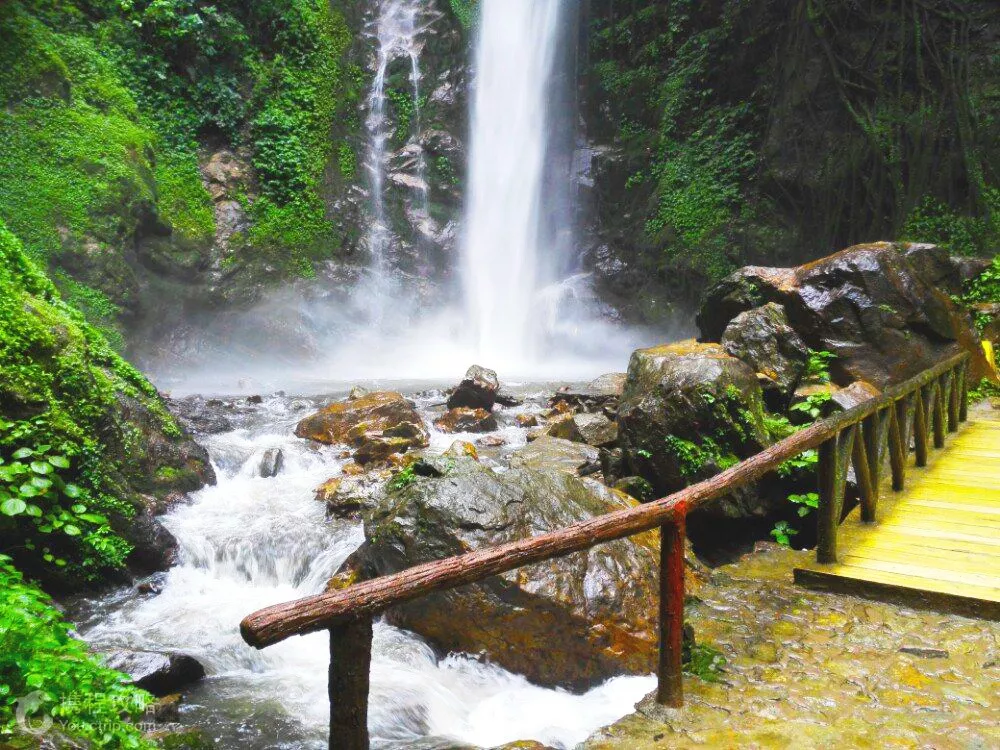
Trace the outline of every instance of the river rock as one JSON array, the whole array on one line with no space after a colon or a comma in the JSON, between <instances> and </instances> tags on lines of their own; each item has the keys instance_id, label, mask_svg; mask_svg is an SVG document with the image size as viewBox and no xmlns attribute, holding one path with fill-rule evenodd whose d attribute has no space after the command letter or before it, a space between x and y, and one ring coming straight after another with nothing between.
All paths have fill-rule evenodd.
<instances>
[{"instance_id":1,"label":"river rock","mask_svg":"<svg viewBox=\"0 0 1000 750\"><path fill-rule=\"evenodd\" d=\"M538 417L534 414L518 414L515 418L516 423L519 427L527 429L539 426L538 425Z\"/></svg>"},{"instance_id":2,"label":"river rock","mask_svg":"<svg viewBox=\"0 0 1000 750\"><path fill-rule=\"evenodd\" d=\"M272 478L277 476L283 467L284 463L284 456L283 451L279 448L270 448L265 451L262 457L258 470L259 476L263 478Z\"/></svg>"},{"instance_id":3,"label":"river rock","mask_svg":"<svg viewBox=\"0 0 1000 750\"><path fill-rule=\"evenodd\" d=\"M139 508L133 517L126 519L112 518L112 525L133 547L127 559L127 564L132 571L140 575L168 570L177 563L179 548L177 540L166 527L155 518L150 508Z\"/></svg>"},{"instance_id":4,"label":"river rock","mask_svg":"<svg viewBox=\"0 0 1000 750\"><path fill-rule=\"evenodd\" d=\"M466 408L491 410L496 403L500 389L500 385L496 372L478 365L473 365L468 370L464 378L450 395L447 401L447 409Z\"/></svg>"},{"instance_id":5,"label":"river rock","mask_svg":"<svg viewBox=\"0 0 1000 750\"><path fill-rule=\"evenodd\" d=\"M726 353L749 364L757 373L764 392L765 400L774 411L784 411L788 406L791 397L806 371L809 359L808 347L790 326L783 308L773 302L739 314L730 322L722 336L721 344Z\"/></svg>"},{"instance_id":6,"label":"river rock","mask_svg":"<svg viewBox=\"0 0 1000 750\"><path fill-rule=\"evenodd\" d=\"M782 269L749 266L739 270L709 290L697 320L704 341L719 341L732 320L740 314L771 302L782 306L792 328L813 350L833 352L837 358L831 362L830 372L840 385L863 379L881 388L904 381L964 349L972 354L971 377L976 380L991 374L970 316L943 291L923 276L906 255L912 244L882 242L855 246L803 266Z\"/></svg>"},{"instance_id":7,"label":"river rock","mask_svg":"<svg viewBox=\"0 0 1000 750\"><path fill-rule=\"evenodd\" d=\"M361 465L387 460L391 455L403 453L412 448L425 447L429 444L429 435L413 405L397 392L374 392L353 399L332 404L303 420L297 425L295 435L326 444L348 444L354 448L354 460Z\"/></svg>"},{"instance_id":8,"label":"river rock","mask_svg":"<svg viewBox=\"0 0 1000 750\"><path fill-rule=\"evenodd\" d=\"M538 684L582 690L618 673L647 673L655 669L657 646L656 606L658 571L657 535L651 532L629 540L616 541L562 559L527 567L477 584L435 594L395 607L386 613L389 623L420 633L441 650L482 653L493 662ZM496 544L522 539L634 504L633 500L600 484L562 472L514 468L500 474L470 459L459 459L442 478L421 477L391 493L365 520L366 543L347 565L364 571L364 577L390 574L420 564Z\"/></svg>"},{"instance_id":9,"label":"river rock","mask_svg":"<svg viewBox=\"0 0 1000 750\"><path fill-rule=\"evenodd\" d=\"M881 391L873 385L864 381L856 381L845 388L836 390L831 396L831 401L835 409L837 409L845 411L868 401L880 395Z\"/></svg>"},{"instance_id":10,"label":"river rock","mask_svg":"<svg viewBox=\"0 0 1000 750\"><path fill-rule=\"evenodd\" d=\"M512 452L510 459L510 467L543 470L555 470L577 475L592 473L599 469L599 450L592 446L546 435L542 435L528 444Z\"/></svg>"},{"instance_id":11,"label":"river rock","mask_svg":"<svg viewBox=\"0 0 1000 750\"><path fill-rule=\"evenodd\" d=\"M717 344L687 342L637 350L631 357L628 376L618 414L619 439L634 473L648 480L657 496L667 495L693 482L714 475L726 466L755 454L770 443L764 426L762 393L753 369L745 363L729 355ZM751 488L731 497L721 498L694 512L694 516L712 515L727 518L743 518L766 513L766 504Z\"/></svg>"},{"instance_id":12,"label":"river rock","mask_svg":"<svg viewBox=\"0 0 1000 750\"><path fill-rule=\"evenodd\" d=\"M605 408L614 411L623 391L627 373L610 373L601 376L582 387L566 387L559 390L551 399L552 405L562 402L583 411L596 411Z\"/></svg>"},{"instance_id":13,"label":"river rock","mask_svg":"<svg viewBox=\"0 0 1000 750\"><path fill-rule=\"evenodd\" d=\"M153 652L133 650L120 650L109 654L106 659L107 666L126 674L132 679L130 683L159 697L170 695L205 677L205 668L193 657L182 654L165 654Z\"/></svg>"},{"instance_id":14,"label":"river rock","mask_svg":"<svg viewBox=\"0 0 1000 750\"><path fill-rule=\"evenodd\" d=\"M476 409L463 407L453 408L434 421L434 425L443 432L450 433L473 432L491 432L498 429L497 420L491 412L481 408Z\"/></svg>"},{"instance_id":15,"label":"river rock","mask_svg":"<svg viewBox=\"0 0 1000 750\"><path fill-rule=\"evenodd\" d=\"M618 434L618 426L601 413L581 413L567 416L554 422L548 429L548 434L553 437L587 444L599 448L612 446L617 442Z\"/></svg>"}]
</instances>

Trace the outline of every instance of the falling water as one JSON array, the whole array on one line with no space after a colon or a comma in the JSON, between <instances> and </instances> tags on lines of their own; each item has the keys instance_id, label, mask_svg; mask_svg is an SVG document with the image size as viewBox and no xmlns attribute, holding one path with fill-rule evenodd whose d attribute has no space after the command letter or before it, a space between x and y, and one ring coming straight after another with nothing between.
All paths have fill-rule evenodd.
<instances>
[{"instance_id":1,"label":"falling water","mask_svg":"<svg viewBox=\"0 0 1000 750\"><path fill-rule=\"evenodd\" d=\"M535 295L546 279L542 277L540 259L546 251L542 230L543 223L545 173L550 135L550 113L547 99L560 35L561 0L485 0L481 7L480 36L475 60L476 74L463 272L467 310L475 331L478 358L492 362L522 362L537 350L539 326L533 324Z\"/></svg>"},{"instance_id":2,"label":"falling water","mask_svg":"<svg viewBox=\"0 0 1000 750\"><path fill-rule=\"evenodd\" d=\"M375 75L368 99L369 113L366 122L368 145L365 166L369 176L371 195L371 219L367 239L374 278L385 280L389 273L389 251L392 239L385 203L385 184L388 156L388 146L397 126L387 114L388 97L386 87L390 66L396 59L409 59L413 106L412 132L420 133L420 55L422 44L420 37L425 28L423 21L424 11L420 0L382 0L374 26L374 35L377 45ZM421 212L427 214L428 192L426 178L426 161L422 150L417 144L410 144L416 160L416 178L410 188L416 193Z\"/></svg>"}]
</instances>

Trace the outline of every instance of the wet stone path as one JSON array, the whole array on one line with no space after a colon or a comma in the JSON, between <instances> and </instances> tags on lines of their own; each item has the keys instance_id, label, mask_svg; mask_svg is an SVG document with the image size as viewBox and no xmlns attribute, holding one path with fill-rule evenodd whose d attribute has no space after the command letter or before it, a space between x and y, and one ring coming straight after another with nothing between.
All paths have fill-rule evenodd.
<instances>
[{"instance_id":1,"label":"wet stone path","mask_svg":"<svg viewBox=\"0 0 1000 750\"><path fill-rule=\"evenodd\" d=\"M808 560L813 553L787 550L769 547L716 570L686 610L700 641L718 647L728 660L720 682L711 683L685 675L686 706L678 710L659 707L648 696L634 713L592 736L582 747L591 750L663 748L879 748L914 748L994 750L1000 747L1000 623L912 610L872 601L803 590L792 583L792 569Z\"/></svg>"}]
</instances>

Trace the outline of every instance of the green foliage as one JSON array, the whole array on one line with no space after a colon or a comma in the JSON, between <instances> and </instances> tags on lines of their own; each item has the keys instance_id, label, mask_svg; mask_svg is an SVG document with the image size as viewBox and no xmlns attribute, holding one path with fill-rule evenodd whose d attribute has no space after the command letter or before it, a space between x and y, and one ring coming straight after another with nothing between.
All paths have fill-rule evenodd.
<instances>
[{"instance_id":1,"label":"green foliage","mask_svg":"<svg viewBox=\"0 0 1000 750\"><path fill-rule=\"evenodd\" d=\"M20 573L12 567L10 558L0 555L0 736L17 735L18 727L15 712L20 698L28 720L34 725L48 717L55 721L48 737L62 735L69 741L95 747L145 750L155 748L130 721L139 718L152 700L150 694L127 685L125 676L107 668L89 654L85 645L70 635L71 627L40 590L24 581Z\"/></svg>"},{"instance_id":2,"label":"green foliage","mask_svg":"<svg viewBox=\"0 0 1000 750\"><path fill-rule=\"evenodd\" d=\"M1000 304L1000 253L996 253L993 258L991 265L980 274L966 284L962 298L963 303L970 305L978 303L993 303Z\"/></svg>"},{"instance_id":3,"label":"green foliage","mask_svg":"<svg viewBox=\"0 0 1000 750\"><path fill-rule=\"evenodd\" d=\"M930 242L941 245L954 254L968 256L979 256L995 253L1000 241L1000 188L993 187L984 190L983 201L988 210L979 216L954 210L933 196L926 196L909 214L901 231L902 238L913 241Z\"/></svg>"},{"instance_id":4,"label":"green foliage","mask_svg":"<svg viewBox=\"0 0 1000 750\"><path fill-rule=\"evenodd\" d=\"M1000 397L1000 386L983 377L979 384L969 390L969 399L970 403L975 403L990 398Z\"/></svg>"},{"instance_id":5,"label":"green foliage","mask_svg":"<svg viewBox=\"0 0 1000 750\"><path fill-rule=\"evenodd\" d=\"M700 443L685 440L673 435L668 435L665 439L668 451L672 454L677 462L680 472L687 479L696 479L708 468L713 468L717 470L724 470L731 467L737 463L739 459L733 454L723 454L719 444L709 436L701 437Z\"/></svg>"},{"instance_id":6,"label":"green foliage","mask_svg":"<svg viewBox=\"0 0 1000 750\"><path fill-rule=\"evenodd\" d=\"M818 462L818 452L814 449L810 449L780 464L777 470L777 474L781 477L786 478L798 476L808 472L815 472Z\"/></svg>"},{"instance_id":7,"label":"green foliage","mask_svg":"<svg viewBox=\"0 0 1000 750\"><path fill-rule=\"evenodd\" d=\"M147 380L116 354L101 334L61 299L55 287L27 256L20 242L0 223L0 414L0 547L32 571L90 581L121 565L131 548L109 529L108 516L128 517L134 512L131 504L122 500L119 473L131 467L119 465L107 452L107 442L114 440L121 459L127 463L142 458L134 430L113 421L120 395L143 402L168 436L181 434Z\"/></svg>"},{"instance_id":8,"label":"green foliage","mask_svg":"<svg viewBox=\"0 0 1000 750\"><path fill-rule=\"evenodd\" d=\"M388 484L389 489L395 491L403 489L414 483L417 479L413 463L398 472Z\"/></svg>"},{"instance_id":9,"label":"green foliage","mask_svg":"<svg viewBox=\"0 0 1000 750\"><path fill-rule=\"evenodd\" d=\"M819 507L819 494L814 492L799 494L792 494L788 496L789 502L798 506L797 511L799 517L804 517L810 514L811 512Z\"/></svg>"},{"instance_id":10,"label":"green foliage","mask_svg":"<svg viewBox=\"0 0 1000 750\"><path fill-rule=\"evenodd\" d=\"M471 29L476 23L479 10L479 5L478 0L449 0L451 10L458 19L461 25L467 30Z\"/></svg>"},{"instance_id":11,"label":"green foliage","mask_svg":"<svg viewBox=\"0 0 1000 750\"><path fill-rule=\"evenodd\" d=\"M836 355L827 351L816 351L810 349L806 370L804 374L804 379L808 381L826 383L830 382L829 364L832 360L836 359Z\"/></svg>"},{"instance_id":12,"label":"green foliage","mask_svg":"<svg viewBox=\"0 0 1000 750\"><path fill-rule=\"evenodd\" d=\"M831 400L832 396L829 392L824 391L817 393L811 394L802 400L794 404L790 407L790 411L797 412L804 414L812 421L819 419L822 415L827 403Z\"/></svg>"},{"instance_id":13,"label":"green foliage","mask_svg":"<svg viewBox=\"0 0 1000 750\"><path fill-rule=\"evenodd\" d=\"M769 437L773 442L777 442L786 438L795 433L799 428L791 423L788 418L783 415L765 413L764 418L764 425Z\"/></svg>"},{"instance_id":14,"label":"green foliage","mask_svg":"<svg viewBox=\"0 0 1000 750\"><path fill-rule=\"evenodd\" d=\"M769 534L775 539L777 543L783 546L791 547L791 538L799 533L798 530L794 529L787 521L782 520L777 522Z\"/></svg>"},{"instance_id":15,"label":"green foliage","mask_svg":"<svg viewBox=\"0 0 1000 750\"><path fill-rule=\"evenodd\" d=\"M683 671L688 674L696 676L706 682L715 683L720 682L727 662L721 651L707 644L691 644L686 642L683 646L682 657Z\"/></svg>"}]
</instances>

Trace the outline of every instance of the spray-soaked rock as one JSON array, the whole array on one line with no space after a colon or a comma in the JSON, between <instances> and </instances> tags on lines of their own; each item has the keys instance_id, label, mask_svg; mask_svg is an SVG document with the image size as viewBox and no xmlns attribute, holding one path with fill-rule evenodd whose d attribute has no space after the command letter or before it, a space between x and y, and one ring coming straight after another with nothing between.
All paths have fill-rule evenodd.
<instances>
[{"instance_id":1,"label":"spray-soaked rock","mask_svg":"<svg viewBox=\"0 0 1000 750\"><path fill-rule=\"evenodd\" d=\"M448 409L465 408L491 410L497 401L500 390L500 384L496 372L478 365L473 365L468 370L464 378L449 396L447 403Z\"/></svg>"},{"instance_id":2,"label":"spray-soaked rock","mask_svg":"<svg viewBox=\"0 0 1000 750\"><path fill-rule=\"evenodd\" d=\"M657 649L656 602L658 581L658 536L648 533L488 579L480 583L430 595L388 610L388 622L420 633L443 651L482 653L492 661L539 684L581 689L621 673L645 674L655 669ZM360 571L364 578L394 573L418 564L550 531L608 512L633 506L635 501L592 480L581 479L564 472L514 469L499 473L469 458L456 458L441 477L417 476L404 486L390 492L365 521L366 544L350 559L345 570Z\"/></svg>"},{"instance_id":3,"label":"spray-soaked rock","mask_svg":"<svg viewBox=\"0 0 1000 750\"><path fill-rule=\"evenodd\" d=\"M599 450L592 446L543 434L526 445L514 451L510 457L510 465L514 468L525 468L541 470L556 470L575 475L582 475L596 472L599 468Z\"/></svg>"},{"instance_id":4,"label":"spray-soaked rock","mask_svg":"<svg viewBox=\"0 0 1000 750\"><path fill-rule=\"evenodd\" d=\"M283 467L284 463L284 456L283 451L279 448L271 448L266 450L261 459L258 470L259 476L263 478L272 478L278 475Z\"/></svg>"},{"instance_id":5,"label":"spray-soaked rock","mask_svg":"<svg viewBox=\"0 0 1000 750\"><path fill-rule=\"evenodd\" d=\"M612 446L617 442L618 434L618 426L601 413L583 413L569 415L552 423L548 430L550 436L590 445L599 448Z\"/></svg>"},{"instance_id":6,"label":"spray-soaked rock","mask_svg":"<svg viewBox=\"0 0 1000 750\"><path fill-rule=\"evenodd\" d=\"M496 417L490 412L485 409L459 408L453 408L434 421L434 425L443 432L450 433L475 432L491 432L498 429Z\"/></svg>"},{"instance_id":7,"label":"spray-soaked rock","mask_svg":"<svg viewBox=\"0 0 1000 750\"><path fill-rule=\"evenodd\" d=\"M109 667L129 675L132 684L159 697L171 694L205 677L205 669L195 658L182 654L166 654L144 651L122 650L114 652L107 657L106 662Z\"/></svg>"},{"instance_id":8,"label":"spray-soaked rock","mask_svg":"<svg viewBox=\"0 0 1000 750\"><path fill-rule=\"evenodd\" d=\"M415 447L426 447L429 442L429 434L414 406L400 394L395 392L376 392L332 404L303 420L297 425L295 435L326 444L346 444L355 448L354 460L361 465L384 460Z\"/></svg>"}]
</instances>

